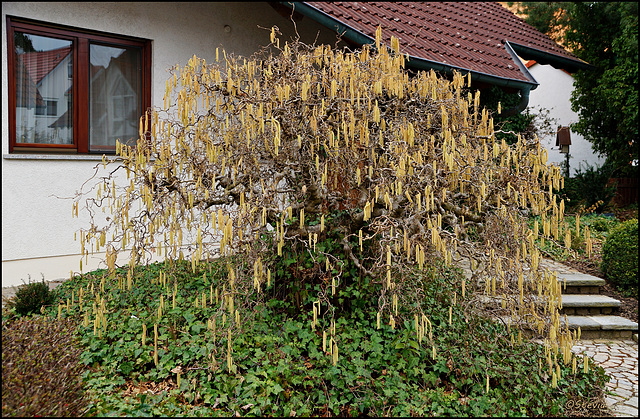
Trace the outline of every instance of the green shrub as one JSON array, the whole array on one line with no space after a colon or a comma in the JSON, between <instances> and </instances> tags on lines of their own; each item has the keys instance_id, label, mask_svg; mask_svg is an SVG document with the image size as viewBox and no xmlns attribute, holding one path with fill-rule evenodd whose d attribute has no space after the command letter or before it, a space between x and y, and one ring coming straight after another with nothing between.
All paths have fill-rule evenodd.
<instances>
[{"instance_id":1,"label":"green shrub","mask_svg":"<svg viewBox=\"0 0 640 419\"><path fill-rule=\"evenodd\" d=\"M611 227L615 224L615 219L612 219L608 217L599 217L601 218L596 218L591 222L590 227L592 230L600 232L608 232Z\"/></svg>"},{"instance_id":2,"label":"green shrub","mask_svg":"<svg viewBox=\"0 0 640 419\"><path fill-rule=\"evenodd\" d=\"M568 207L573 208L581 206L584 208L595 208L598 213L602 212L607 206L615 195L616 187L606 186L612 173L611 165L606 163L600 167L595 167L587 164L585 171L580 167L576 172L574 176L570 178L565 178L565 183L564 188L559 193L564 196Z\"/></svg>"},{"instance_id":3,"label":"green shrub","mask_svg":"<svg viewBox=\"0 0 640 419\"><path fill-rule=\"evenodd\" d=\"M50 305L53 301L54 297L44 279L40 282L36 282L27 284L17 290L14 301L11 304L14 308L17 314L23 315L27 315L40 312L42 306Z\"/></svg>"},{"instance_id":4,"label":"green shrub","mask_svg":"<svg viewBox=\"0 0 640 419\"><path fill-rule=\"evenodd\" d=\"M74 322L70 319L56 320L41 316L33 316L3 323L2 338L2 416L80 416L87 410L88 402L85 400L81 375L84 367L79 360L82 349L73 336Z\"/></svg>"},{"instance_id":5,"label":"green shrub","mask_svg":"<svg viewBox=\"0 0 640 419\"><path fill-rule=\"evenodd\" d=\"M631 219L612 229L609 234L603 246L601 270L608 280L623 290L637 294L638 266L638 219Z\"/></svg>"}]
</instances>

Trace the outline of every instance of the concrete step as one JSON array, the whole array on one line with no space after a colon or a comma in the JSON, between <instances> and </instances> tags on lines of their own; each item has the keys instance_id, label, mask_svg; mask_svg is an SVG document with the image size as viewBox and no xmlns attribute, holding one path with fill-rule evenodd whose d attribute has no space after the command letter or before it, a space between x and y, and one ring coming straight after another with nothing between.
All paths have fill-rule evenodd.
<instances>
[{"instance_id":1,"label":"concrete step","mask_svg":"<svg viewBox=\"0 0 640 419\"><path fill-rule=\"evenodd\" d=\"M567 273L563 274L558 274L558 279L562 284L562 294L599 294L600 287L605 285L605 280L588 274L578 273Z\"/></svg>"},{"instance_id":2,"label":"concrete step","mask_svg":"<svg viewBox=\"0 0 640 419\"><path fill-rule=\"evenodd\" d=\"M601 295L579 294L567 294L562 296L562 309L559 311L563 314L585 316L591 315L609 315L615 312L621 305L620 301L607 296Z\"/></svg>"}]
</instances>

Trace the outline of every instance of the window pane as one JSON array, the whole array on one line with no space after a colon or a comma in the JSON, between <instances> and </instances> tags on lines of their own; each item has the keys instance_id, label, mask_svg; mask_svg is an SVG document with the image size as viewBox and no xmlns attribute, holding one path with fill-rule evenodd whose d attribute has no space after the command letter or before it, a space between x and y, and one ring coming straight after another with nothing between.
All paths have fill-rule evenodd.
<instances>
[{"instance_id":1,"label":"window pane","mask_svg":"<svg viewBox=\"0 0 640 419\"><path fill-rule=\"evenodd\" d=\"M129 144L137 142L139 118L142 114L141 53L140 48L130 47L119 47L90 44L90 96L89 101L90 113L89 128L90 126L89 147L90 151L111 151L115 149L116 140Z\"/></svg>"},{"instance_id":2,"label":"window pane","mask_svg":"<svg viewBox=\"0 0 640 419\"><path fill-rule=\"evenodd\" d=\"M16 31L14 37L15 49L16 117L16 143L59 144L73 144L72 103L72 81L68 69L73 67L72 41L29 34Z\"/></svg>"}]
</instances>

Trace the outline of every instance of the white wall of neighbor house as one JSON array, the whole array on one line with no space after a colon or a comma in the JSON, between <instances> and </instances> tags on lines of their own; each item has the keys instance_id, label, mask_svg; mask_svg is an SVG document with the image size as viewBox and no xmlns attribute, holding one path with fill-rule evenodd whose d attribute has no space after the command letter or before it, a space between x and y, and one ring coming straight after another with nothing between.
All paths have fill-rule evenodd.
<instances>
[{"instance_id":1,"label":"white wall of neighbor house","mask_svg":"<svg viewBox=\"0 0 640 419\"><path fill-rule=\"evenodd\" d=\"M283 34L281 41L289 39L295 34L294 25L288 17L284 17L265 2L42 2L2 2L2 287L20 285L30 277L34 280L55 280L69 277L70 271L79 272L80 242L74 240L74 233L88 226L88 217L81 213L79 218L72 218L72 198L84 182L91 177L102 156L34 154L9 154L7 54L6 16L21 17L78 28L149 39L152 43L152 105L162 106L168 69L177 64L184 65L194 54L210 62L215 59L216 48L223 48L228 52L248 56L269 42L270 27L277 25ZM311 44L317 39L319 43L336 44L336 34L307 18L303 18L296 26L302 41ZM104 257L99 254L90 258L83 271L97 268Z\"/></svg>"},{"instance_id":2,"label":"white wall of neighbor house","mask_svg":"<svg viewBox=\"0 0 640 419\"><path fill-rule=\"evenodd\" d=\"M551 66L537 63L527 69L538 82L539 86L530 92L529 109L550 109L549 117L557 119L557 125L564 126L570 126L579 120L579 115L571 109L570 97L574 89L573 85L574 79L569 73ZM601 166L606 161L592 150L591 143L582 136L571 130L571 143L569 151L570 157L569 163L570 171L570 176L574 176L576 172L580 167L584 170L587 164L596 167ZM539 138L541 142L548 150L548 162L559 164L565 161L567 155L561 153L556 145L556 133Z\"/></svg>"}]
</instances>

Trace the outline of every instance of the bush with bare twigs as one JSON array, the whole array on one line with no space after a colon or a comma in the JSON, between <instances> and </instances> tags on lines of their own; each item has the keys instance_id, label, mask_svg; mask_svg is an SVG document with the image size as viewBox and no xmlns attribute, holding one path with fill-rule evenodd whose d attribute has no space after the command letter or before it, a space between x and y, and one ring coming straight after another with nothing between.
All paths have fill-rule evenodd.
<instances>
[{"instance_id":1,"label":"bush with bare twigs","mask_svg":"<svg viewBox=\"0 0 640 419\"><path fill-rule=\"evenodd\" d=\"M473 276L443 291L465 296L456 303L488 315L510 315L514 328L524 325L549 337L547 359L550 370L558 358L571 363L570 341L575 337L561 327L557 308L560 286L554 275L539 269L539 253L534 243L538 236L563 241L563 201L557 202L553 191L561 189L563 181L559 168L547 164L546 150L534 139L520 137L512 146L496 139L491 114L479 106L479 94L466 90L467 75L455 74L450 81L439 77L432 71L411 75L404 69L407 58L394 38L390 50L380 44L380 29L375 46L352 52L294 42L281 45L274 28L269 47L249 59L220 53L212 63L193 57L185 67L174 67L167 83L163 108L151 110L141 121L138 145L117 144L117 167L97 184L97 197L85 200L93 221L91 228L81 233L84 254L106 248L108 266L113 271L117 253L130 252L130 268L154 255L169 259L188 259L194 269L206 258L236 255L228 265L227 284L220 289L220 310L228 313L230 334L239 311L265 297L265 289L294 298L301 282L315 285L302 308L313 312L313 327L319 317L332 318L343 301L332 297L365 277L379 293L377 310L371 313L372 319L394 325L410 324L421 341L430 324L417 305L422 293L412 279L416 270L469 260ZM281 262L303 256L312 262L286 275ZM126 170L130 183L119 186L112 177L119 170ZM110 206L114 215L103 224L94 215ZM529 214L540 215L540 224L531 229L525 224ZM136 285L122 278L122 289L130 289ZM405 319L398 306L410 307ZM74 204L78 211L81 195Z\"/></svg>"}]
</instances>

